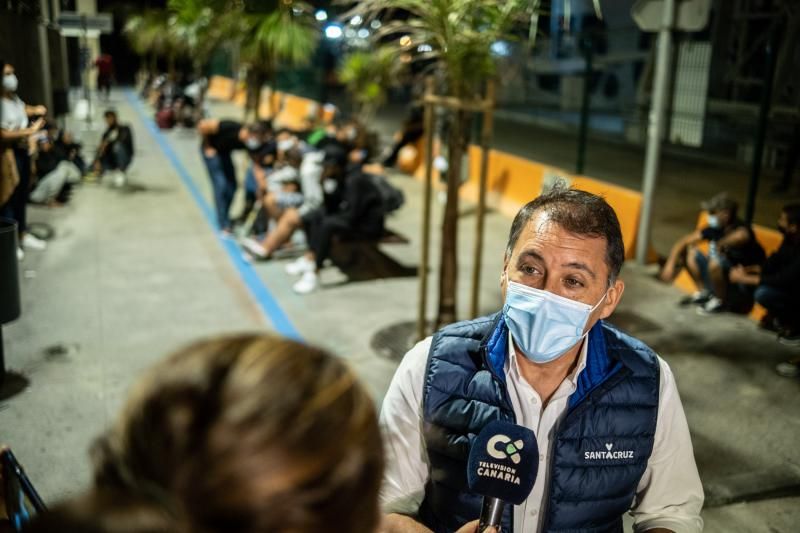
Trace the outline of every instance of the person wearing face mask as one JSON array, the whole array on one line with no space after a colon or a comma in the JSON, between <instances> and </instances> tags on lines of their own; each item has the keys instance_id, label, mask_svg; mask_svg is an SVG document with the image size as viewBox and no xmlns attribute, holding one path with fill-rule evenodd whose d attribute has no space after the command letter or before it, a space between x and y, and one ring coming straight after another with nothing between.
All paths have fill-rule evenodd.
<instances>
[{"instance_id":1,"label":"person wearing face mask","mask_svg":"<svg viewBox=\"0 0 800 533\"><path fill-rule=\"evenodd\" d=\"M785 345L800 346L800 312L795 304L800 302L800 204L791 204L783 207L777 226L784 237L778 250L767 258L763 265L750 267L738 266L731 269L729 275L730 282L755 287L755 300L767 310L767 314L760 323L763 328L777 332L779 341ZM800 375L799 359L789 366L779 366L779 372L785 375Z\"/></svg>"},{"instance_id":2,"label":"person wearing face mask","mask_svg":"<svg viewBox=\"0 0 800 533\"><path fill-rule=\"evenodd\" d=\"M531 495L521 505L505 507L501 533L527 533L565 531L622 532L622 515L632 513L635 531L701 532L700 511L705 498L694 459L690 435L673 374L668 365L647 346L603 321L613 313L623 295L624 283L618 277L624 258L624 246L617 216L602 197L559 185L521 208L512 223L500 278L503 302L500 313L446 326L411 349L401 362L384 399L380 418L386 446L387 465L381 497L385 516L382 532L475 532L483 498L469 491L465 474L470 445L486 424L497 419L533 429L540 452L538 474Z\"/></svg>"},{"instance_id":3,"label":"person wearing face mask","mask_svg":"<svg viewBox=\"0 0 800 533\"><path fill-rule=\"evenodd\" d=\"M17 252L20 260L24 257L23 248L43 251L46 247L46 242L27 232L27 204L31 173L31 160L28 142L29 137L40 130L46 125L43 117L47 112L46 107L41 105L35 106L28 105L17 96L18 82L13 65L0 60L3 70L2 89L0 102L2 106L0 128L0 149L12 149L18 182L10 196L0 208L0 215L15 220L18 225L20 247ZM32 117L39 117L32 121Z\"/></svg>"},{"instance_id":4,"label":"person wearing face mask","mask_svg":"<svg viewBox=\"0 0 800 533\"><path fill-rule=\"evenodd\" d=\"M251 153L256 153L265 142L267 126L259 122L247 125L231 120L205 119L198 122L197 129L202 138L201 153L211 181L218 226L223 235L228 236L232 234L232 225L229 212L238 184L231 153L236 150L246 150ZM266 179L260 162L251 158L254 165L254 174L258 190L266 191Z\"/></svg>"},{"instance_id":5,"label":"person wearing face mask","mask_svg":"<svg viewBox=\"0 0 800 533\"><path fill-rule=\"evenodd\" d=\"M749 312L754 302L752 288L729 282L728 273L733 267L741 265L747 267L759 265L765 260L765 254L750 226L737 217L738 203L723 192L702 203L700 207L708 213L707 226L683 237L674 245L659 276L662 281L671 283L684 267L700 289L681 301L681 305L698 305L698 314L703 315L728 311L743 313ZM708 242L708 255L696 247L703 241Z\"/></svg>"}]
</instances>

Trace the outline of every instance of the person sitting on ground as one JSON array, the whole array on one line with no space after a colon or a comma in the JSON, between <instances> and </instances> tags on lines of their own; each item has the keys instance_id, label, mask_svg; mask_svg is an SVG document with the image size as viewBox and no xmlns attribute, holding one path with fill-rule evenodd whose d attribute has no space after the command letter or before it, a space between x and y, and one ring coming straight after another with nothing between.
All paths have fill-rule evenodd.
<instances>
[{"instance_id":1,"label":"person sitting on ground","mask_svg":"<svg viewBox=\"0 0 800 533\"><path fill-rule=\"evenodd\" d=\"M247 150L251 153L260 149L270 136L271 127L265 122L257 122L246 125L234 120L204 119L197 123L197 129L201 136L201 153L208 172L212 187L218 227L224 236L232 234L232 225L229 212L238 184L232 153L236 150ZM264 191L266 187L262 172L255 172L255 177L259 187Z\"/></svg>"},{"instance_id":2,"label":"person sitting on ground","mask_svg":"<svg viewBox=\"0 0 800 533\"><path fill-rule=\"evenodd\" d=\"M109 109L103 114L108 127L103 134L92 167L96 178L107 172L112 172L114 176L114 184L121 187L127 182L127 170L132 160L134 153L134 147L132 131L130 127L119 122L116 111Z\"/></svg>"},{"instance_id":3,"label":"person sitting on ground","mask_svg":"<svg viewBox=\"0 0 800 533\"><path fill-rule=\"evenodd\" d=\"M299 294L307 294L317 289L319 285L319 272L329 257L334 236L374 239L380 237L384 230L385 215L381 193L370 176L357 167L348 171L346 154L324 168L323 185L326 195L325 200L326 206L313 211L304 216L302 221L309 248L307 253L286 267L288 274L302 276L293 286L293 290Z\"/></svg>"},{"instance_id":4,"label":"person sitting on ground","mask_svg":"<svg viewBox=\"0 0 800 533\"><path fill-rule=\"evenodd\" d=\"M72 162L67 157L55 144L47 133L42 132L37 140L38 147L36 156L33 160L32 165L35 182L34 187L29 196L30 202L50 206L54 206L65 203L68 199L72 185L79 183L81 178L80 169Z\"/></svg>"},{"instance_id":5,"label":"person sitting on ground","mask_svg":"<svg viewBox=\"0 0 800 533\"><path fill-rule=\"evenodd\" d=\"M82 148L82 144L76 141L73 134L69 131L65 130L59 130L58 134L54 139L56 147L64 154L67 160L72 162L80 171L82 175L86 173L86 164L81 152Z\"/></svg>"},{"instance_id":6,"label":"person sitting on ground","mask_svg":"<svg viewBox=\"0 0 800 533\"><path fill-rule=\"evenodd\" d=\"M768 311L761 321L761 327L779 333L779 341L784 344L794 346L800 345L800 312L796 305L800 298L800 204L791 204L783 207L777 226L784 237L778 250L767 258L763 265L750 267L738 266L732 268L729 273L729 282L755 287L755 301L763 306ZM800 367L797 362L791 362L779 367L779 372L785 375L800 375Z\"/></svg>"},{"instance_id":7,"label":"person sitting on ground","mask_svg":"<svg viewBox=\"0 0 800 533\"><path fill-rule=\"evenodd\" d=\"M375 531L379 521L378 496L383 468L383 449L373 400L344 362L324 351L268 335L236 335L195 343L154 366L135 386L116 424L92 446L93 478L92 493L109 498L112 508L142 507L154 520L153 529L109 529L113 531L159 531L219 533L361 533ZM129 513L121 512L120 521L135 518Z\"/></svg>"},{"instance_id":8,"label":"person sitting on ground","mask_svg":"<svg viewBox=\"0 0 800 533\"><path fill-rule=\"evenodd\" d=\"M672 282L684 266L700 290L683 300L683 305L694 304L699 306L699 314L714 313L726 310L746 314L753 306L753 290L749 287L729 283L728 273L731 268L739 265L750 267L761 264L766 256L751 227L737 217L738 204L725 193L720 193L700 205L708 214L708 225L680 239L673 247L660 275L660 279L665 282ZM705 254L696 247L703 241L709 242L709 254Z\"/></svg>"}]
</instances>

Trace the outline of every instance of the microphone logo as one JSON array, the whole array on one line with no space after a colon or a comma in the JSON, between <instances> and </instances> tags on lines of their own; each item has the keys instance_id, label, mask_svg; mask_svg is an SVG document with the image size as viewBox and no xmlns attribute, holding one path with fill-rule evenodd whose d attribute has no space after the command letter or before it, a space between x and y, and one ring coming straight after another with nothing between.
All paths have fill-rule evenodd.
<instances>
[{"instance_id":1,"label":"microphone logo","mask_svg":"<svg viewBox=\"0 0 800 533\"><path fill-rule=\"evenodd\" d=\"M490 438L487 443L486 451L493 458L502 460L508 458L515 464L519 464L521 460L521 456L518 452L524 447L524 443L521 439L512 442L511 438L503 434L497 434Z\"/></svg>"}]
</instances>

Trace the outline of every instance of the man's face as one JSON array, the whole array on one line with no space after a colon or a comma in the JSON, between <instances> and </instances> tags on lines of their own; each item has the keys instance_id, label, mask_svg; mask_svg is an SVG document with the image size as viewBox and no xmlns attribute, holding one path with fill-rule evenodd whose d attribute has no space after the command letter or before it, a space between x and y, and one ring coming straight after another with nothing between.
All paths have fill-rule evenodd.
<instances>
[{"instance_id":1,"label":"man's face","mask_svg":"<svg viewBox=\"0 0 800 533\"><path fill-rule=\"evenodd\" d=\"M523 229L510 255L506 255L501 280L502 293L504 301L509 280L593 306L602 300L587 321L587 331L599 320L610 316L619 302L624 290L624 284L620 279L608 286L609 270L606 260L607 244L605 238L577 235L566 230L551 220L546 212L539 210Z\"/></svg>"},{"instance_id":2,"label":"man's face","mask_svg":"<svg viewBox=\"0 0 800 533\"><path fill-rule=\"evenodd\" d=\"M114 115L108 115L104 117L107 124L109 127L113 127L116 123L116 116Z\"/></svg>"},{"instance_id":3,"label":"man's face","mask_svg":"<svg viewBox=\"0 0 800 533\"><path fill-rule=\"evenodd\" d=\"M11 64L7 64L3 66L3 76L14 74L14 68Z\"/></svg>"},{"instance_id":4,"label":"man's face","mask_svg":"<svg viewBox=\"0 0 800 533\"><path fill-rule=\"evenodd\" d=\"M723 228L729 225L732 221L732 214L730 210L726 209L722 209L714 212L718 218L720 227Z\"/></svg>"}]
</instances>

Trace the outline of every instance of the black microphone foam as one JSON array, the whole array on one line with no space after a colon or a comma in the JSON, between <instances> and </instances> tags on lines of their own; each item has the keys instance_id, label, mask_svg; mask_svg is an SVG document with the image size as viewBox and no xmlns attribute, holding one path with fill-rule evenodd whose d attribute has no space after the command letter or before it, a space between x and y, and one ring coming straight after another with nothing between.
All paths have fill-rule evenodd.
<instances>
[{"instance_id":1,"label":"black microphone foam","mask_svg":"<svg viewBox=\"0 0 800 533\"><path fill-rule=\"evenodd\" d=\"M494 421L486 425L474 441L471 448L467 468L468 484L471 491L487 497L518 505L525 501L532 489L538 472L539 454L537 443L534 433L530 429L508 422Z\"/></svg>"}]
</instances>

